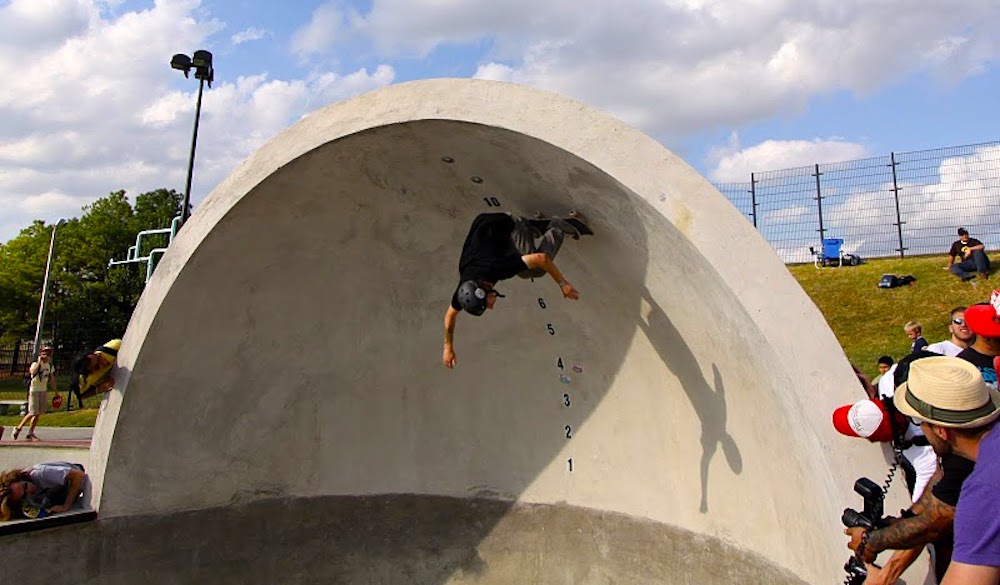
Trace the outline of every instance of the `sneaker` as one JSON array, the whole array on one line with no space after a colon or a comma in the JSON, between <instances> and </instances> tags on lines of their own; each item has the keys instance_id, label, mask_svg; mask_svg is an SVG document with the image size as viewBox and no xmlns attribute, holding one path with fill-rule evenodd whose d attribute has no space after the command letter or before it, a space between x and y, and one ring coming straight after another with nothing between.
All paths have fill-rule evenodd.
<instances>
[{"instance_id":1,"label":"sneaker","mask_svg":"<svg viewBox=\"0 0 1000 585\"><path fill-rule=\"evenodd\" d=\"M554 227L562 231L564 234L569 236L576 240L580 240L580 233L572 224L560 218L552 218L549 223L550 227Z\"/></svg>"},{"instance_id":2,"label":"sneaker","mask_svg":"<svg viewBox=\"0 0 1000 585\"><path fill-rule=\"evenodd\" d=\"M984 279L988 280L990 276L989 273L979 273L979 276Z\"/></svg>"},{"instance_id":3,"label":"sneaker","mask_svg":"<svg viewBox=\"0 0 1000 585\"><path fill-rule=\"evenodd\" d=\"M17 440L22 429L16 426L13 432L13 440Z\"/></svg>"}]
</instances>

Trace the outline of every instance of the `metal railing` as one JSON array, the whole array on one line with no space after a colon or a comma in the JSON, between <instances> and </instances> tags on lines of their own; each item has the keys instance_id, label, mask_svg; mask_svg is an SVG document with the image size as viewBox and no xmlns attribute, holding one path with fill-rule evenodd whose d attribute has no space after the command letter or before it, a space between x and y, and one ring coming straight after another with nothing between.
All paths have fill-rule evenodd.
<instances>
[{"instance_id":1,"label":"metal railing","mask_svg":"<svg viewBox=\"0 0 1000 585\"><path fill-rule=\"evenodd\" d=\"M749 182L719 183L715 185L754 225L786 263L810 262L809 246L819 247L822 238L843 238L845 251L865 258L947 253L959 226L968 229L971 236L984 242L988 249L1000 249L1000 141L937 149L900 153L830 164L751 173Z\"/></svg>"}]
</instances>

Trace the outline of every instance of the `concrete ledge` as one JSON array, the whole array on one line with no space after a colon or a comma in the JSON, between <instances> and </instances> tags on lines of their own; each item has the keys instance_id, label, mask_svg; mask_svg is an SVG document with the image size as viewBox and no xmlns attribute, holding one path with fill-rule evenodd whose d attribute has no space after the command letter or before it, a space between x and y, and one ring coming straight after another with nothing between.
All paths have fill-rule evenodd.
<instances>
[{"instance_id":1,"label":"concrete ledge","mask_svg":"<svg viewBox=\"0 0 1000 585\"><path fill-rule=\"evenodd\" d=\"M38 519L22 519L5 522L0 522L0 537L38 531L95 520L97 515L95 510L70 510L70 511Z\"/></svg>"},{"instance_id":2,"label":"concrete ledge","mask_svg":"<svg viewBox=\"0 0 1000 585\"><path fill-rule=\"evenodd\" d=\"M192 584L305 583L342 583L444 585L489 585L531 583L553 585L753 583L759 585L799 585L805 582L794 574L725 541L651 521L608 512L562 505L519 504L496 500L407 495L257 500L248 504L166 515L121 517L68 527L57 532L16 535L4 540L5 552L17 559L45 550L74 551L54 563L41 563L33 571L24 573L20 582L52 585L72 574L76 583L127 584Z\"/></svg>"}]
</instances>

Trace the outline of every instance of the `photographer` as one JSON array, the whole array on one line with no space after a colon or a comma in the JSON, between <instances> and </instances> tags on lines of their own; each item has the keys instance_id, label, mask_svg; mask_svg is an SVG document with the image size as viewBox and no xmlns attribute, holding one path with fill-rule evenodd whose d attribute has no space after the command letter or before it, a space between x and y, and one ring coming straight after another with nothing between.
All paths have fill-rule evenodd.
<instances>
[{"instance_id":1,"label":"photographer","mask_svg":"<svg viewBox=\"0 0 1000 585\"><path fill-rule=\"evenodd\" d=\"M889 518L890 525L871 531L866 542L862 559L867 563L868 573L865 583L869 585L891 585L916 559L925 545L934 544L935 574L940 582L949 564L953 542L953 526L958 497L963 483L972 471L975 464L963 457L950 454L941 457L941 462L930 478L926 488L921 488L913 505L899 519ZM937 356L929 352L918 352L902 359L882 381L879 390L889 398L895 393L895 389L908 381L911 365L919 360ZM897 422L893 433L905 434L909 441L927 444L921 431L918 440L912 433L917 429L908 422L901 431ZM844 530L852 538L848 548L856 551L866 531L858 526ZM879 552L891 549L896 551L882 569L871 564ZM919 448L933 456L933 450L928 447ZM885 403L891 408L892 400L888 399ZM896 420L891 414L886 419ZM907 451L918 449L912 446Z\"/></svg>"},{"instance_id":2,"label":"photographer","mask_svg":"<svg viewBox=\"0 0 1000 585\"><path fill-rule=\"evenodd\" d=\"M973 469L973 462L953 454L942 457L941 465L932 479L929 487L913 505L900 519L890 519L890 526L869 532L862 559L867 563L872 563L879 552L891 549L897 550L882 569L869 564L866 585L891 585L914 562L925 545L933 543L935 547L935 574L940 582L950 562L953 543L952 529L961 486ZM866 531L863 527L855 527L844 530L851 538L848 548L856 551Z\"/></svg>"},{"instance_id":3,"label":"photographer","mask_svg":"<svg viewBox=\"0 0 1000 585\"><path fill-rule=\"evenodd\" d=\"M903 414L920 421L936 452L942 455L956 454L977 462L975 469L962 486L955 522L954 559L943 581L943 585L997 585L1000 581L1000 435L992 432L1000 412L1000 392L988 386L976 366L958 358L938 357L915 363L908 383L900 388L894 399L897 409ZM1000 307L1000 291L994 291L993 304ZM1000 313L992 318L1000 322Z\"/></svg>"}]
</instances>

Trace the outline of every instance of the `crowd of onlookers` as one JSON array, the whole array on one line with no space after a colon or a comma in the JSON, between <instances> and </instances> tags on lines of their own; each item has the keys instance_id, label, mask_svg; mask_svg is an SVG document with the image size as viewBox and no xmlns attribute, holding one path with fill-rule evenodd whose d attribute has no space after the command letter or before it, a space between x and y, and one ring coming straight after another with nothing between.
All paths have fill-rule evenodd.
<instances>
[{"instance_id":1,"label":"crowd of onlookers","mask_svg":"<svg viewBox=\"0 0 1000 585\"><path fill-rule=\"evenodd\" d=\"M848 545L867 565L866 585L894 584L926 547L931 553L936 578L945 585L1000 585L1000 433L991 432L1000 413L1000 394L997 390L997 371L1000 366L1000 290L994 290L989 302L952 309L948 314L949 338L928 344L920 324L912 320L902 327L911 342L910 352L897 360L885 355L877 360L879 374L871 380L857 371L869 399L837 409L833 417L834 426L844 434L893 444L914 504L896 518L887 518L887 525L873 530L853 526L845 531L852 539ZM988 279L990 266L982 243L969 237L967 230L959 229L960 239L950 248L948 270L963 280ZM879 551L893 550L892 556L875 565Z\"/></svg>"}]
</instances>

